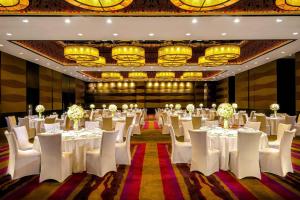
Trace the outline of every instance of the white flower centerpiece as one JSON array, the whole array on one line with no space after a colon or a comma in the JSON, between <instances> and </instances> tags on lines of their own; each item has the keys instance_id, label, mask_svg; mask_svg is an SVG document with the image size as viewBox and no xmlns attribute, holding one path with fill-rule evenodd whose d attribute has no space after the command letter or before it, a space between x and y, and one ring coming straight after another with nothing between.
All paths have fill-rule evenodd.
<instances>
[{"instance_id":1,"label":"white flower centerpiece","mask_svg":"<svg viewBox=\"0 0 300 200\"><path fill-rule=\"evenodd\" d=\"M169 104L166 104L165 107L167 110L169 108Z\"/></svg>"},{"instance_id":2,"label":"white flower centerpiece","mask_svg":"<svg viewBox=\"0 0 300 200\"><path fill-rule=\"evenodd\" d=\"M169 106L171 110L173 109L174 105L172 104L169 105Z\"/></svg>"},{"instance_id":3,"label":"white flower centerpiece","mask_svg":"<svg viewBox=\"0 0 300 200\"><path fill-rule=\"evenodd\" d=\"M80 106L75 104L73 105L68 108L67 115L70 119L71 120L73 121L73 129L77 131L79 127L78 128L79 124L79 120L83 118L84 116L84 109Z\"/></svg>"},{"instance_id":4,"label":"white flower centerpiece","mask_svg":"<svg viewBox=\"0 0 300 200\"><path fill-rule=\"evenodd\" d=\"M138 105L136 104L134 104L134 108L137 109L138 107Z\"/></svg>"},{"instance_id":5,"label":"white flower centerpiece","mask_svg":"<svg viewBox=\"0 0 300 200\"><path fill-rule=\"evenodd\" d=\"M45 107L42 105L37 105L35 109L38 114L39 114L39 118L41 119L42 118L42 114L45 110Z\"/></svg>"},{"instance_id":6,"label":"white flower centerpiece","mask_svg":"<svg viewBox=\"0 0 300 200\"><path fill-rule=\"evenodd\" d=\"M189 112L190 116L191 116L195 109L195 106L193 104L189 104L186 106L186 110Z\"/></svg>"},{"instance_id":7,"label":"white flower centerpiece","mask_svg":"<svg viewBox=\"0 0 300 200\"><path fill-rule=\"evenodd\" d=\"M235 114L238 107L237 103L232 103L232 106L234 110L234 112Z\"/></svg>"},{"instance_id":8,"label":"white flower centerpiece","mask_svg":"<svg viewBox=\"0 0 300 200\"><path fill-rule=\"evenodd\" d=\"M102 107L104 109L106 109L106 104L103 104Z\"/></svg>"},{"instance_id":9,"label":"white flower centerpiece","mask_svg":"<svg viewBox=\"0 0 300 200\"><path fill-rule=\"evenodd\" d=\"M180 110L181 108L181 104L176 104L175 107L176 110Z\"/></svg>"},{"instance_id":10,"label":"white flower centerpiece","mask_svg":"<svg viewBox=\"0 0 300 200\"><path fill-rule=\"evenodd\" d=\"M128 109L128 105L127 104L123 104L122 106L122 110L125 111Z\"/></svg>"},{"instance_id":11,"label":"white flower centerpiece","mask_svg":"<svg viewBox=\"0 0 300 200\"><path fill-rule=\"evenodd\" d=\"M271 109L274 113L274 117L277 117L277 112L280 108L279 104L274 103L270 105L270 111Z\"/></svg>"},{"instance_id":12,"label":"white flower centerpiece","mask_svg":"<svg viewBox=\"0 0 300 200\"><path fill-rule=\"evenodd\" d=\"M217 106L214 102L212 105L213 110L214 108L215 110Z\"/></svg>"},{"instance_id":13,"label":"white flower centerpiece","mask_svg":"<svg viewBox=\"0 0 300 200\"><path fill-rule=\"evenodd\" d=\"M117 106L113 104L110 104L108 109L109 109L110 112L111 110L112 116L114 116L114 115L117 110Z\"/></svg>"},{"instance_id":14,"label":"white flower centerpiece","mask_svg":"<svg viewBox=\"0 0 300 200\"><path fill-rule=\"evenodd\" d=\"M131 104L129 105L130 109L133 109L135 107L133 106L135 105Z\"/></svg>"},{"instance_id":15,"label":"white flower centerpiece","mask_svg":"<svg viewBox=\"0 0 300 200\"><path fill-rule=\"evenodd\" d=\"M94 104L90 104L90 109L93 111L95 109L95 105Z\"/></svg>"},{"instance_id":16,"label":"white flower centerpiece","mask_svg":"<svg viewBox=\"0 0 300 200\"><path fill-rule=\"evenodd\" d=\"M203 108L203 103L200 103L199 106L202 111Z\"/></svg>"},{"instance_id":17,"label":"white flower centerpiece","mask_svg":"<svg viewBox=\"0 0 300 200\"><path fill-rule=\"evenodd\" d=\"M220 116L224 118L224 129L228 129L229 127L228 120L232 117L234 112L233 109L232 105L228 103L223 103L219 105L217 110L217 114Z\"/></svg>"}]
</instances>

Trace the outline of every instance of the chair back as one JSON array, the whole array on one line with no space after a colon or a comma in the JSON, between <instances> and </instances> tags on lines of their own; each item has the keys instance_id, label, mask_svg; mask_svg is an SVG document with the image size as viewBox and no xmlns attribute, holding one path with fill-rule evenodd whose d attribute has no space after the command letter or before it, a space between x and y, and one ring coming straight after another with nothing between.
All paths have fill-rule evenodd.
<instances>
[{"instance_id":1,"label":"chair back","mask_svg":"<svg viewBox=\"0 0 300 200\"><path fill-rule=\"evenodd\" d=\"M215 120L216 115L216 111L214 110L209 110L208 120L212 120L210 121Z\"/></svg>"},{"instance_id":2,"label":"chair back","mask_svg":"<svg viewBox=\"0 0 300 200\"><path fill-rule=\"evenodd\" d=\"M247 113L243 113L242 116L244 125L245 124L246 124L248 120L248 116Z\"/></svg>"},{"instance_id":3,"label":"chair back","mask_svg":"<svg viewBox=\"0 0 300 200\"><path fill-rule=\"evenodd\" d=\"M41 134L43 135L38 135L38 137L41 149L41 174L47 170L47 172L47 177L52 178L58 180L60 179L62 172L62 141L61 134ZM48 167L51 166L51 170L48 170Z\"/></svg>"},{"instance_id":4,"label":"chair back","mask_svg":"<svg viewBox=\"0 0 300 200\"><path fill-rule=\"evenodd\" d=\"M60 123L57 123L47 124L45 122L44 126L46 134L47 133L54 133L60 130Z\"/></svg>"},{"instance_id":5,"label":"chair back","mask_svg":"<svg viewBox=\"0 0 300 200\"><path fill-rule=\"evenodd\" d=\"M14 162L16 155L18 151L18 146L16 137L14 133L12 132L5 131L5 135L8 142L9 148L9 161L9 165L13 163L10 163L10 162Z\"/></svg>"},{"instance_id":6,"label":"chair back","mask_svg":"<svg viewBox=\"0 0 300 200\"><path fill-rule=\"evenodd\" d=\"M22 150L26 150L30 144L29 142L29 138L27 130L25 126L20 126L22 127L14 127L13 130L16 136L17 142L18 143L18 147Z\"/></svg>"},{"instance_id":7,"label":"chair back","mask_svg":"<svg viewBox=\"0 0 300 200\"><path fill-rule=\"evenodd\" d=\"M133 122L134 116L126 116L125 125L125 130L124 128L125 133L127 133L129 126L133 124Z\"/></svg>"},{"instance_id":8,"label":"chair back","mask_svg":"<svg viewBox=\"0 0 300 200\"><path fill-rule=\"evenodd\" d=\"M66 114L65 119L65 130L71 130L71 120L70 119Z\"/></svg>"},{"instance_id":9,"label":"chair back","mask_svg":"<svg viewBox=\"0 0 300 200\"><path fill-rule=\"evenodd\" d=\"M185 142L189 142L191 141L190 137L189 130L193 130L193 125L191 120L186 120L188 121L182 121L182 123L184 134L184 140Z\"/></svg>"},{"instance_id":10,"label":"chair back","mask_svg":"<svg viewBox=\"0 0 300 200\"><path fill-rule=\"evenodd\" d=\"M103 126L102 129L108 131L112 131L113 130L113 126L112 117L102 117L103 122Z\"/></svg>"},{"instance_id":11,"label":"chair back","mask_svg":"<svg viewBox=\"0 0 300 200\"><path fill-rule=\"evenodd\" d=\"M192 121L193 129L200 129L202 122L202 117L200 116L192 116Z\"/></svg>"},{"instance_id":12,"label":"chair back","mask_svg":"<svg viewBox=\"0 0 300 200\"><path fill-rule=\"evenodd\" d=\"M277 133L277 141L281 141L283 135L285 131L289 131L291 128L291 124L286 124L280 123L278 124Z\"/></svg>"},{"instance_id":13,"label":"chair back","mask_svg":"<svg viewBox=\"0 0 300 200\"><path fill-rule=\"evenodd\" d=\"M261 122L260 129L260 131L267 132L267 123L266 116L263 114L256 114L256 120L257 122Z\"/></svg>"},{"instance_id":14,"label":"chair back","mask_svg":"<svg viewBox=\"0 0 300 200\"><path fill-rule=\"evenodd\" d=\"M171 124L174 132L175 134L175 135L179 136L181 135L180 130L179 121L179 117L176 115L172 115L170 116L171 120Z\"/></svg>"},{"instance_id":15,"label":"chair back","mask_svg":"<svg viewBox=\"0 0 300 200\"><path fill-rule=\"evenodd\" d=\"M285 124L291 124L291 128L293 128L296 122L296 117L298 116L293 116L285 115Z\"/></svg>"},{"instance_id":16,"label":"chair back","mask_svg":"<svg viewBox=\"0 0 300 200\"><path fill-rule=\"evenodd\" d=\"M48 124L54 124L56 119L56 117L46 117L45 119L45 123Z\"/></svg>"},{"instance_id":17,"label":"chair back","mask_svg":"<svg viewBox=\"0 0 300 200\"><path fill-rule=\"evenodd\" d=\"M244 127L249 128L251 128L255 130L260 130L261 122L259 122L247 121Z\"/></svg>"},{"instance_id":18,"label":"chair back","mask_svg":"<svg viewBox=\"0 0 300 200\"><path fill-rule=\"evenodd\" d=\"M291 154L292 142L296 132L296 129L291 130L293 131L286 130L283 135L280 142L280 152L281 158L289 158L289 159L291 158Z\"/></svg>"},{"instance_id":19,"label":"chair back","mask_svg":"<svg viewBox=\"0 0 300 200\"><path fill-rule=\"evenodd\" d=\"M191 140L192 148L192 161L193 159L202 160L206 160L208 153L208 144L207 135L207 131L195 130L190 130L189 132Z\"/></svg>"},{"instance_id":20,"label":"chair back","mask_svg":"<svg viewBox=\"0 0 300 200\"><path fill-rule=\"evenodd\" d=\"M255 116L256 111L251 111L250 114L250 121L253 121Z\"/></svg>"},{"instance_id":21,"label":"chair back","mask_svg":"<svg viewBox=\"0 0 300 200\"><path fill-rule=\"evenodd\" d=\"M7 116L9 117L5 117L8 129L9 133L10 132L14 129L13 128L17 126L17 124L15 116Z\"/></svg>"},{"instance_id":22,"label":"chair back","mask_svg":"<svg viewBox=\"0 0 300 200\"><path fill-rule=\"evenodd\" d=\"M136 112L134 123L134 124L139 125L140 123L141 118L142 114L141 116L142 113L140 112Z\"/></svg>"},{"instance_id":23,"label":"chair back","mask_svg":"<svg viewBox=\"0 0 300 200\"><path fill-rule=\"evenodd\" d=\"M255 162L259 163L259 146L260 142L261 132L257 131L258 132L249 132L239 131L238 134L238 143L237 147L238 157L238 161L237 161L239 165L241 164L245 164Z\"/></svg>"},{"instance_id":24,"label":"chair back","mask_svg":"<svg viewBox=\"0 0 300 200\"><path fill-rule=\"evenodd\" d=\"M97 121L85 121L85 129L89 130L93 130L94 129L99 128L99 122Z\"/></svg>"},{"instance_id":25,"label":"chair back","mask_svg":"<svg viewBox=\"0 0 300 200\"><path fill-rule=\"evenodd\" d=\"M165 125L169 124L168 116L169 115L165 112L162 113L163 125Z\"/></svg>"},{"instance_id":26,"label":"chair back","mask_svg":"<svg viewBox=\"0 0 300 200\"><path fill-rule=\"evenodd\" d=\"M171 138L172 148L172 153L175 146L176 140L176 136L172 125L169 125L169 129Z\"/></svg>"},{"instance_id":27,"label":"chair back","mask_svg":"<svg viewBox=\"0 0 300 200\"><path fill-rule=\"evenodd\" d=\"M117 134L116 141L119 142L123 142L124 130L125 126L125 122L116 122L115 129L116 132L117 130Z\"/></svg>"},{"instance_id":28,"label":"chair back","mask_svg":"<svg viewBox=\"0 0 300 200\"><path fill-rule=\"evenodd\" d=\"M103 131L101 143L100 150L99 163L105 163L109 162L113 164L111 165L116 165L115 154L115 144L117 135L117 131L105 131L107 130Z\"/></svg>"},{"instance_id":29,"label":"chair back","mask_svg":"<svg viewBox=\"0 0 300 200\"><path fill-rule=\"evenodd\" d=\"M130 145L133 128L133 125L130 125L126 134L126 146L130 153Z\"/></svg>"}]
</instances>

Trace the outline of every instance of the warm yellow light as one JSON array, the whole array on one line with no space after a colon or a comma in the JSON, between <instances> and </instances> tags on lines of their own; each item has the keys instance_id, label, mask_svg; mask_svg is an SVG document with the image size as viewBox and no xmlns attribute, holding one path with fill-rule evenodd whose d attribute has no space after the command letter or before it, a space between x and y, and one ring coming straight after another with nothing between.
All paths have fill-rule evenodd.
<instances>
[{"instance_id":1,"label":"warm yellow light","mask_svg":"<svg viewBox=\"0 0 300 200\"><path fill-rule=\"evenodd\" d=\"M190 80L201 79L203 75L202 72L184 72L182 76L181 75L181 79L186 79Z\"/></svg>"},{"instance_id":2,"label":"warm yellow light","mask_svg":"<svg viewBox=\"0 0 300 200\"><path fill-rule=\"evenodd\" d=\"M155 88L159 87L159 83L157 82L155 82L154 85Z\"/></svg>"},{"instance_id":3,"label":"warm yellow light","mask_svg":"<svg viewBox=\"0 0 300 200\"><path fill-rule=\"evenodd\" d=\"M89 88L93 89L97 86L93 83L90 83L88 86Z\"/></svg>"},{"instance_id":4,"label":"warm yellow light","mask_svg":"<svg viewBox=\"0 0 300 200\"><path fill-rule=\"evenodd\" d=\"M206 11L218 9L229 6L239 1L240 0L170 0L174 5L182 9L192 11Z\"/></svg>"},{"instance_id":5,"label":"warm yellow light","mask_svg":"<svg viewBox=\"0 0 300 200\"><path fill-rule=\"evenodd\" d=\"M223 60L209 60L204 57L206 56L202 56L198 58L198 64L199 66L210 67L214 67L224 65L229 61Z\"/></svg>"},{"instance_id":6,"label":"warm yellow light","mask_svg":"<svg viewBox=\"0 0 300 200\"><path fill-rule=\"evenodd\" d=\"M141 60L145 58L145 51L143 48L135 46L118 46L112 48L112 56L115 60L128 61L132 61Z\"/></svg>"},{"instance_id":7,"label":"warm yellow light","mask_svg":"<svg viewBox=\"0 0 300 200\"><path fill-rule=\"evenodd\" d=\"M119 10L124 8L130 5L133 1L134 0L64 0L67 2L78 7L84 8L85 9L99 11L103 12Z\"/></svg>"},{"instance_id":8,"label":"warm yellow light","mask_svg":"<svg viewBox=\"0 0 300 200\"><path fill-rule=\"evenodd\" d=\"M161 47L158 51L158 58L162 60L175 61L182 61L190 59L192 56L192 48L188 46L175 45L173 46L169 46Z\"/></svg>"},{"instance_id":9,"label":"warm yellow light","mask_svg":"<svg viewBox=\"0 0 300 200\"><path fill-rule=\"evenodd\" d=\"M157 72L155 78L162 79L168 79L175 78L175 73L173 72Z\"/></svg>"},{"instance_id":10,"label":"warm yellow light","mask_svg":"<svg viewBox=\"0 0 300 200\"><path fill-rule=\"evenodd\" d=\"M179 88L184 88L185 87L183 82L180 82L179 84Z\"/></svg>"},{"instance_id":11,"label":"warm yellow light","mask_svg":"<svg viewBox=\"0 0 300 200\"><path fill-rule=\"evenodd\" d=\"M177 82L173 82L173 89L177 89L178 85L178 83Z\"/></svg>"},{"instance_id":12,"label":"warm yellow light","mask_svg":"<svg viewBox=\"0 0 300 200\"><path fill-rule=\"evenodd\" d=\"M163 82L161 82L160 85L161 88L165 88L165 83Z\"/></svg>"},{"instance_id":13,"label":"warm yellow light","mask_svg":"<svg viewBox=\"0 0 300 200\"><path fill-rule=\"evenodd\" d=\"M127 89L128 87L128 82L124 82L123 84L123 88Z\"/></svg>"},{"instance_id":14,"label":"warm yellow light","mask_svg":"<svg viewBox=\"0 0 300 200\"><path fill-rule=\"evenodd\" d=\"M284 10L296 11L300 10L300 0L276 0L276 6Z\"/></svg>"},{"instance_id":15,"label":"warm yellow light","mask_svg":"<svg viewBox=\"0 0 300 200\"><path fill-rule=\"evenodd\" d=\"M110 88L115 88L116 86L115 82L111 82L110 84Z\"/></svg>"},{"instance_id":16,"label":"warm yellow light","mask_svg":"<svg viewBox=\"0 0 300 200\"><path fill-rule=\"evenodd\" d=\"M148 78L147 73L145 72L129 72L128 74L128 78L133 79L143 79Z\"/></svg>"},{"instance_id":17,"label":"warm yellow light","mask_svg":"<svg viewBox=\"0 0 300 200\"><path fill-rule=\"evenodd\" d=\"M104 83L103 85L104 89L106 89L110 86L109 85L108 83Z\"/></svg>"},{"instance_id":18,"label":"warm yellow light","mask_svg":"<svg viewBox=\"0 0 300 200\"><path fill-rule=\"evenodd\" d=\"M123 83L119 82L118 81L117 86L119 89L122 88L122 84Z\"/></svg>"},{"instance_id":19,"label":"warm yellow light","mask_svg":"<svg viewBox=\"0 0 300 200\"><path fill-rule=\"evenodd\" d=\"M118 60L117 63L118 66L129 67L140 67L145 65L145 59L140 59L142 60L128 61L124 61Z\"/></svg>"},{"instance_id":20,"label":"warm yellow light","mask_svg":"<svg viewBox=\"0 0 300 200\"><path fill-rule=\"evenodd\" d=\"M7 10L9 11L14 10L21 10L26 8L29 4L29 0L0 0L0 10Z\"/></svg>"},{"instance_id":21,"label":"warm yellow light","mask_svg":"<svg viewBox=\"0 0 300 200\"><path fill-rule=\"evenodd\" d=\"M135 83L133 82L130 83L130 88L135 88Z\"/></svg>"},{"instance_id":22,"label":"warm yellow light","mask_svg":"<svg viewBox=\"0 0 300 200\"><path fill-rule=\"evenodd\" d=\"M98 89L101 89L103 87L103 83L98 83L97 86Z\"/></svg>"},{"instance_id":23,"label":"warm yellow light","mask_svg":"<svg viewBox=\"0 0 300 200\"><path fill-rule=\"evenodd\" d=\"M97 48L90 47L86 46L68 46L64 48L64 55L67 59L79 61L93 61L97 60L99 56L99 52Z\"/></svg>"},{"instance_id":24,"label":"warm yellow light","mask_svg":"<svg viewBox=\"0 0 300 200\"><path fill-rule=\"evenodd\" d=\"M152 82L148 82L147 84L147 88L151 88L153 86Z\"/></svg>"},{"instance_id":25,"label":"warm yellow light","mask_svg":"<svg viewBox=\"0 0 300 200\"><path fill-rule=\"evenodd\" d=\"M106 65L106 61L105 57L99 56L97 60L93 61L77 61L77 65L78 64L85 67L101 67Z\"/></svg>"},{"instance_id":26,"label":"warm yellow light","mask_svg":"<svg viewBox=\"0 0 300 200\"><path fill-rule=\"evenodd\" d=\"M205 50L205 55L206 59L213 60L230 60L238 58L240 55L240 47L236 45L217 45L219 46L214 46L210 47Z\"/></svg>"},{"instance_id":27,"label":"warm yellow light","mask_svg":"<svg viewBox=\"0 0 300 200\"><path fill-rule=\"evenodd\" d=\"M182 60L176 61L173 60L173 61L164 60L160 59L158 59L158 65L165 67L177 67L184 66L186 64L186 60Z\"/></svg>"},{"instance_id":28,"label":"warm yellow light","mask_svg":"<svg viewBox=\"0 0 300 200\"><path fill-rule=\"evenodd\" d=\"M167 83L167 88L170 89L172 88L172 83L170 82Z\"/></svg>"},{"instance_id":29,"label":"warm yellow light","mask_svg":"<svg viewBox=\"0 0 300 200\"><path fill-rule=\"evenodd\" d=\"M116 72L102 72L101 77L102 75L102 79L114 79L116 80L121 79L122 81L123 77L120 73Z\"/></svg>"}]
</instances>

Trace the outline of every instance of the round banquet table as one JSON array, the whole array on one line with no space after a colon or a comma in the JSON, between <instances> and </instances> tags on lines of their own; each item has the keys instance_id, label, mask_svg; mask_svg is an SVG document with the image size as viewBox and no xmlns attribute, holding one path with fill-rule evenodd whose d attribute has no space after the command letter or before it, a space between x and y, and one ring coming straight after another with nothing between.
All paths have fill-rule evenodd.
<instances>
[{"instance_id":1,"label":"round banquet table","mask_svg":"<svg viewBox=\"0 0 300 200\"><path fill-rule=\"evenodd\" d=\"M60 132L62 135L62 151L65 152L70 152L73 154L72 157L72 169L73 173L77 173L81 172L86 171L86 152L93 149L99 149L100 147L102 135L102 130L100 129L95 129L93 130L88 130L72 131L68 131ZM34 141L33 148L38 151L40 152L41 150L39 141L37 135L34 139ZM47 133L43 133L41 134L45 134ZM46 134L50 134L52 133L48 133Z\"/></svg>"},{"instance_id":2,"label":"round banquet table","mask_svg":"<svg viewBox=\"0 0 300 200\"><path fill-rule=\"evenodd\" d=\"M208 144L210 149L218 149L220 152L220 169L225 171L229 170L229 155L231 151L237 150L237 140L238 130L250 132L254 132L254 130L249 128L233 129L227 129L227 130L220 127L214 128L213 128L204 127L199 130L207 130L208 132ZM262 132L262 134L260 140L260 145L259 149L263 149L263 148L267 147L268 141L267 134L266 134Z\"/></svg>"}]
</instances>

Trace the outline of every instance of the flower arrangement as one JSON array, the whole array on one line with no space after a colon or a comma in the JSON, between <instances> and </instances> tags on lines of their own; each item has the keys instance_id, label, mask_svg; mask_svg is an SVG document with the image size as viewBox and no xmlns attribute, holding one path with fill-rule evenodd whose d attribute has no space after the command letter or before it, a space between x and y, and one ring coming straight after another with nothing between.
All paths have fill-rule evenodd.
<instances>
[{"instance_id":1,"label":"flower arrangement","mask_svg":"<svg viewBox=\"0 0 300 200\"><path fill-rule=\"evenodd\" d=\"M133 109L134 106L135 105L131 104L129 105L130 109Z\"/></svg>"},{"instance_id":2,"label":"flower arrangement","mask_svg":"<svg viewBox=\"0 0 300 200\"><path fill-rule=\"evenodd\" d=\"M106 104L103 104L102 107L104 110L106 108Z\"/></svg>"},{"instance_id":3,"label":"flower arrangement","mask_svg":"<svg viewBox=\"0 0 300 200\"><path fill-rule=\"evenodd\" d=\"M113 104L110 104L108 109L110 110L108 111L115 112L117 111L117 106Z\"/></svg>"},{"instance_id":4,"label":"flower arrangement","mask_svg":"<svg viewBox=\"0 0 300 200\"><path fill-rule=\"evenodd\" d=\"M191 114L193 111L194 113L195 106L193 104L189 104L186 106L186 110Z\"/></svg>"},{"instance_id":5,"label":"flower arrangement","mask_svg":"<svg viewBox=\"0 0 300 200\"><path fill-rule=\"evenodd\" d=\"M82 118L84 117L84 111L82 107L75 104L73 105L68 108L67 115L70 119L74 121L73 126L74 130L78 130L78 121Z\"/></svg>"},{"instance_id":6,"label":"flower arrangement","mask_svg":"<svg viewBox=\"0 0 300 200\"><path fill-rule=\"evenodd\" d=\"M175 107L176 110L180 110L181 108L181 104L176 104Z\"/></svg>"},{"instance_id":7,"label":"flower arrangement","mask_svg":"<svg viewBox=\"0 0 300 200\"><path fill-rule=\"evenodd\" d=\"M213 110L214 109L217 107L215 103L213 103L212 106Z\"/></svg>"},{"instance_id":8,"label":"flower arrangement","mask_svg":"<svg viewBox=\"0 0 300 200\"><path fill-rule=\"evenodd\" d=\"M124 111L128 109L128 105L127 104L123 104L122 106L122 110L124 110Z\"/></svg>"},{"instance_id":9,"label":"flower arrangement","mask_svg":"<svg viewBox=\"0 0 300 200\"><path fill-rule=\"evenodd\" d=\"M277 112L280 108L279 104L274 103L270 105L270 110L274 111L274 117L277 117Z\"/></svg>"},{"instance_id":10,"label":"flower arrangement","mask_svg":"<svg viewBox=\"0 0 300 200\"><path fill-rule=\"evenodd\" d=\"M234 111L232 105L228 103L223 103L219 105L217 110L217 114L222 117L224 118L224 128L227 129L229 128L228 123L228 119L230 119L233 115Z\"/></svg>"},{"instance_id":11,"label":"flower arrangement","mask_svg":"<svg viewBox=\"0 0 300 200\"><path fill-rule=\"evenodd\" d=\"M166 103L165 108L169 108L169 104L167 104Z\"/></svg>"},{"instance_id":12,"label":"flower arrangement","mask_svg":"<svg viewBox=\"0 0 300 200\"><path fill-rule=\"evenodd\" d=\"M171 104L168 106L172 109L174 106L175 105Z\"/></svg>"},{"instance_id":13,"label":"flower arrangement","mask_svg":"<svg viewBox=\"0 0 300 200\"><path fill-rule=\"evenodd\" d=\"M95 109L95 105L94 104L90 104L90 108L91 110Z\"/></svg>"},{"instance_id":14,"label":"flower arrangement","mask_svg":"<svg viewBox=\"0 0 300 200\"><path fill-rule=\"evenodd\" d=\"M42 114L45 110L45 107L42 105L37 105L35 109L38 114L39 114L39 118L42 118Z\"/></svg>"},{"instance_id":15,"label":"flower arrangement","mask_svg":"<svg viewBox=\"0 0 300 200\"><path fill-rule=\"evenodd\" d=\"M203 107L203 104L201 102L199 105L200 109L204 108Z\"/></svg>"},{"instance_id":16,"label":"flower arrangement","mask_svg":"<svg viewBox=\"0 0 300 200\"><path fill-rule=\"evenodd\" d=\"M232 106L234 110L234 113L236 113L236 110L238 107L237 103L232 103Z\"/></svg>"},{"instance_id":17,"label":"flower arrangement","mask_svg":"<svg viewBox=\"0 0 300 200\"><path fill-rule=\"evenodd\" d=\"M136 104L134 104L134 108L138 108L138 105Z\"/></svg>"}]
</instances>

